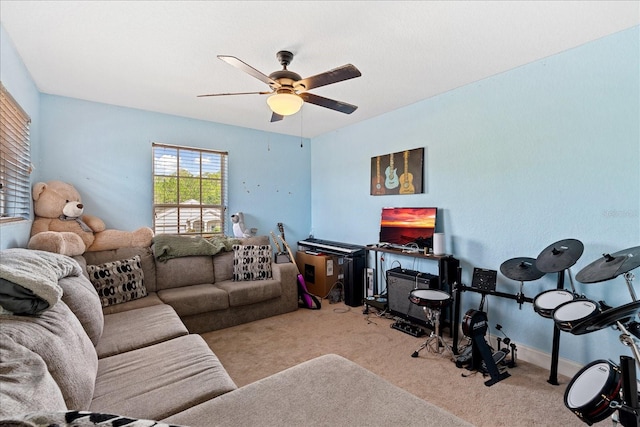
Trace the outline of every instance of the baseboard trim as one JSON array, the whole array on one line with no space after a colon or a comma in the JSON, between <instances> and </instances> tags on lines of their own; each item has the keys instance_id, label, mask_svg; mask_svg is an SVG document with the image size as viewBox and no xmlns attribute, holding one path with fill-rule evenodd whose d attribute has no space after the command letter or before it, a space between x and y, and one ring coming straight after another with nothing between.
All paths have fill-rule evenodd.
<instances>
[{"instance_id":1,"label":"baseboard trim","mask_svg":"<svg viewBox=\"0 0 640 427\"><path fill-rule=\"evenodd\" d=\"M551 354L517 343L516 350L517 350L516 361L521 360L545 369L550 370L551 364ZM558 358L558 374L563 375L569 378L573 378L582 367L582 365L568 359ZM489 340L491 347L497 349L497 339L492 335Z\"/></svg>"}]
</instances>

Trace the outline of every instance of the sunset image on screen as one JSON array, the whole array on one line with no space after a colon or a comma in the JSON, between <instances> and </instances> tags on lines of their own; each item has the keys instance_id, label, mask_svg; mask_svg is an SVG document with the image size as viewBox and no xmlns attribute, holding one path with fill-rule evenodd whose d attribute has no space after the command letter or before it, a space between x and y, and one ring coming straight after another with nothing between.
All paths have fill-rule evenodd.
<instances>
[{"instance_id":1,"label":"sunset image on screen","mask_svg":"<svg viewBox=\"0 0 640 427\"><path fill-rule=\"evenodd\" d=\"M430 239L433 235L435 228L437 208L406 208L383 208L382 211L380 227L380 242L399 244L403 245L423 239Z\"/></svg>"},{"instance_id":2,"label":"sunset image on screen","mask_svg":"<svg viewBox=\"0 0 640 427\"><path fill-rule=\"evenodd\" d=\"M381 225L387 227L422 228L435 228L436 212L436 208L384 208L382 212Z\"/></svg>"}]
</instances>

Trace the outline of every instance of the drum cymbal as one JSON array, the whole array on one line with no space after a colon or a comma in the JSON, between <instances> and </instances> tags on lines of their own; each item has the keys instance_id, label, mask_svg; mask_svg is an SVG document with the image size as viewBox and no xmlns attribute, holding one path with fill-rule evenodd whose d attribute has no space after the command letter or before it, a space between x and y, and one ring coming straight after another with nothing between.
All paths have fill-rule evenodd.
<instances>
[{"instance_id":1,"label":"drum cymbal","mask_svg":"<svg viewBox=\"0 0 640 427\"><path fill-rule=\"evenodd\" d=\"M603 329L613 325L619 321L624 324L637 315L640 311L640 301L634 301L634 302L626 304L622 306L606 310L591 318L579 323L569 331L575 335L579 335Z\"/></svg>"},{"instance_id":2,"label":"drum cymbal","mask_svg":"<svg viewBox=\"0 0 640 427\"><path fill-rule=\"evenodd\" d=\"M573 239L566 239L557 242L544 249L539 255L536 260L536 267L541 271L547 273L563 271L575 264L582 254L585 246L579 240Z\"/></svg>"},{"instance_id":3,"label":"drum cymbal","mask_svg":"<svg viewBox=\"0 0 640 427\"><path fill-rule=\"evenodd\" d=\"M582 283L595 283L612 279L620 275L628 272L640 266L640 246L619 251L613 254L603 254L603 257L593 262L582 269L576 276L576 280Z\"/></svg>"},{"instance_id":4,"label":"drum cymbal","mask_svg":"<svg viewBox=\"0 0 640 427\"><path fill-rule=\"evenodd\" d=\"M537 259L525 257L521 257L519 258L513 258L502 263L500 267L500 270L503 275L510 279L520 281L528 281L537 280L546 274L540 271L535 264Z\"/></svg>"}]
</instances>

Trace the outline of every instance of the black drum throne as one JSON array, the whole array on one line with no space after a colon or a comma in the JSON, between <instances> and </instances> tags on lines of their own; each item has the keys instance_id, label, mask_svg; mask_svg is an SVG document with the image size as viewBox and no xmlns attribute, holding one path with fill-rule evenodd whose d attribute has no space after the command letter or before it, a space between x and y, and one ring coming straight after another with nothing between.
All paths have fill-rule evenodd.
<instances>
[{"instance_id":1,"label":"black drum throne","mask_svg":"<svg viewBox=\"0 0 640 427\"><path fill-rule=\"evenodd\" d=\"M434 329L426 340L417 350L412 353L412 357L417 358L421 350L425 348L429 351L443 355L445 351L449 351L453 356L453 350L451 346L445 342L441 335L440 328L440 318L442 309L449 305L452 299L450 295L443 291L431 289L414 289L409 296L409 300L414 304L422 307L428 322L433 325Z\"/></svg>"}]
</instances>

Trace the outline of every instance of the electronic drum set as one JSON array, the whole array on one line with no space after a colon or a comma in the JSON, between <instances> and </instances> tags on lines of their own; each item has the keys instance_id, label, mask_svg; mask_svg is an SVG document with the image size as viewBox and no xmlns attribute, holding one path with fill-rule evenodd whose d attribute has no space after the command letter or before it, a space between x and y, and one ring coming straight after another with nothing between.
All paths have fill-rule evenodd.
<instances>
[{"instance_id":1,"label":"electronic drum set","mask_svg":"<svg viewBox=\"0 0 640 427\"><path fill-rule=\"evenodd\" d=\"M640 246L608 254L586 266L576 276L576 281L587 284L607 281L623 275L633 302L617 307L608 306L604 301L595 302L576 292L570 270L583 253L584 246L579 240L567 239L555 243L543 250L537 258L515 258L505 261L499 269L506 277L520 282L520 291L516 299L521 305L525 300L523 289L524 282L536 280L548 273L558 272L558 288L541 292L533 300L534 311L543 317L553 319L555 324L554 333L551 376L548 382L557 385L557 367L560 330L576 335L580 335L611 327L621 331L620 340L623 345L630 347L635 358L620 356L620 366L608 360L597 360L583 367L572 379L565 390L564 404L584 422L590 425L603 420L613 414L614 422L619 421L624 427L640 425L640 407L638 403L638 382L636 378L636 363L640 368L640 352L633 337L640 338L640 325L635 317L640 313L640 305L632 285L634 277L630 271L640 266ZM567 270L572 290L564 289L564 274ZM618 410L618 420L614 419Z\"/></svg>"}]
</instances>

